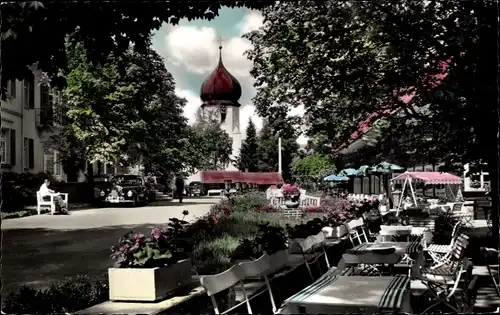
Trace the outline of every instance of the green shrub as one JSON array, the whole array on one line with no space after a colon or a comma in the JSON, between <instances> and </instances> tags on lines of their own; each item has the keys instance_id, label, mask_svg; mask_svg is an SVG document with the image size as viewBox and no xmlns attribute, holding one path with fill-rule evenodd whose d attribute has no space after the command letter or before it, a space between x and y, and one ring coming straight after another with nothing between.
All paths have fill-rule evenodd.
<instances>
[{"instance_id":1,"label":"green shrub","mask_svg":"<svg viewBox=\"0 0 500 315\"><path fill-rule=\"evenodd\" d=\"M191 257L197 273L201 275L215 274L225 270L232 266L230 255L239 244L240 239L227 235L225 235L211 240L203 241L196 245Z\"/></svg>"},{"instance_id":2,"label":"green shrub","mask_svg":"<svg viewBox=\"0 0 500 315\"><path fill-rule=\"evenodd\" d=\"M54 179L50 174L44 173L33 174L31 173L22 173L20 174L10 172L2 174L2 195L3 199L2 208L2 212L14 212L24 210L24 207L36 203L36 193L45 179L48 179L55 183Z\"/></svg>"},{"instance_id":3,"label":"green shrub","mask_svg":"<svg viewBox=\"0 0 500 315\"><path fill-rule=\"evenodd\" d=\"M36 290L26 286L22 287L17 293L12 292L6 296L3 302L2 311L8 314L43 314L66 313L81 310L108 300L109 294L107 283L99 280L93 280L86 276L78 276L75 278L66 278L53 284L49 289L43 290Z\"/></svg>"},{"instance_id":4,"label":"green shrub","mask_svg":"<svg viewBox=\"0 0 500 315\"><path fill-rule=\"evenodd\" d=\"M232 201L231 208L232 212L247 212L256 211L260 207L261 207L270 203L266 198L265 194L260 192L249 192L244 194L234 197Z\"/></svg>"}]
</instances>

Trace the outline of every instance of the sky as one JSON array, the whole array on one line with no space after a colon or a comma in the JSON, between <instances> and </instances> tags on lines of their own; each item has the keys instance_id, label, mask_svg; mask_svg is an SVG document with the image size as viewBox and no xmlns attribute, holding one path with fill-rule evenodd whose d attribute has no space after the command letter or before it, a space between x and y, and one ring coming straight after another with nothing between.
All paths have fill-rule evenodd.
<instances>
[{"instance_id":1,"label":"sky","mask_svg":"<svg viewBox=\"0 0 500 315\"><path fill-rule=\"evenodd\" d=\"M201 20L190 21L182 19L178 25L164 24L160 30L156 31L152 39L153 47L165 60L166 66L175 79L177 95L186 99L187 103L183 113L188 119L191 124L194 120L194 114L201 104L199 93L202 82L215 68L219 60L218 53L219 39L222 38L222 59L227 70L238 79L242 87L242 96L240 100L240 128L243 134L248 124L248 120L250 116L258 129L262 128L262 120L257 114L251 100L255 95L254 81L250 74L252 63L244 56L245 51L252 48L251 43L241 36L246 33L259 28L263 22L263 18L260 12L241 8L232 9L224 8L219 11L219 16L211 21ZM307 140L301 136L297 142L303 143Z\"/></svg>"}]
</instances>

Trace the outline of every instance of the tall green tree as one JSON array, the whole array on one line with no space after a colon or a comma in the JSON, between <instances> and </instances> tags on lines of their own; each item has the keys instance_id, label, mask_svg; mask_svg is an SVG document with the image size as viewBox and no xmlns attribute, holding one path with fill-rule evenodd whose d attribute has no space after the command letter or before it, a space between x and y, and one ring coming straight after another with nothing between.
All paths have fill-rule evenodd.
<instances>
[{"instance_id":1,"label":"tall green tree","mask_svg":"<svg viewBox=\"0 0 500 315\"><path fill-rule=\"evenodd\" d=\"M248 126L247 126L245 139L240 150L239 156L237 160L238 169L242 171L249 170L247 171L254 172L258 171L258 146L257 131L255 126L251 118L249 118Z\"/></svg>"},{"instance_id":2,"label":"tall green tree","mask_svg":"<svg viewBox=\"0 0 500 315\"><path fill-rule=\"evenodd\" d=\"M292 177L291 165L294 158L298 151L297 137L293 133L289 134L288 133L278 134L271 124L265 120L264 120L262 129L260 130L258 140L259 144L258 149L258 169L262 172L278 172L278 139L281 135L282 141L281 140L282 147L282 176L285 181L290 181Z\"/></svg>"},{"instance_id":3,"label":"tall green tree","mask_svg":"<svg viewBox=\"0 0 500 315\"><path fill-rule=\"evenodd\" d=\"M62 92L69 123L61 134L55 135L48 144L62 149L62 160L67 166L76 161L113 161L120 157L131 163L141 163L152 168L158 168L175 171L184 167L185 157L179 148L183 148L188 136L187 120L183 117L182 112L185 100L175 96L175 84L173 78L165 67L163 59L151 48L140 54L130 48L124 56L109 55L106 62L101 64L94 64L89 61L85 47L78 41L68 41L68 71L65 75L67 79L67 86Z\"/></svg>"},{"instance_id":4,"label":"tall green tree","mask_svg":"<svg viewBox=\"0 0 500 315\"><path fill-rule=\"evenodd\" d=\"M331 140L329 146L333 149L350 138L361 122L371 115L387 116L387 125L380 128L380 141L385 142L384 148L389 154L402 143L433 160L449 162L485 160L489 162L491 174L499 173L498 112L498 88L497 84L498 66L498 1L449 1L349 2L304 0L295 2L278 2L263 10L265 23L263 27L247 36L254 48L248 54L254 65L252 71L258 91L254 101L260 114L265 117L272 117L274 111L302 105L306 108L305 120L310 136L319 135ZM498 175L494 175L492 190L498 192ZM496 228L493 235L498 233L498 211L494 211ZM498 210L498 194L494 198L493 207Z\"/></svg>"},{"instance_id":5,"label":"tall green tree","mask_svg":"<svg viewBox=\"0 0 500 315\"><path fill-rule=\"evenodd\" d=\"M310 154L303 157L295 157L292 162L292 166L293 176L298 177L301 181L308 182L316 182L321 181L323 177L327 176L335 172L336 169L331 158L323 155L314 153L315 154Z\"/></svg>"},{"instance_id":6,"label":"tall green tree","mask_svg":"<svg viewBox=\"0 0 500 315\"><path fill-rule=\"evenodd\" d=\"M188 143L187 151L192 161L192 165L198 170L217 170L224 169L232 162L231 158L232 152L232 138L221 128L220 117L220 111L216 108L205 108L203 111L200 107L196 114L196 121L192 127Z\"/></svg>"}]
</instances>

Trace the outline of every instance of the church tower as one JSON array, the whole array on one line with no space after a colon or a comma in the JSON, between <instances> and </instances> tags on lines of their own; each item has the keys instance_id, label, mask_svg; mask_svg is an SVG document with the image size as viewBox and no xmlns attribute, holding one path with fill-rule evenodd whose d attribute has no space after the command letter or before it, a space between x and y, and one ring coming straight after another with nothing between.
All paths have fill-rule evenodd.
<instances>
[{"instance_id":1,"label":"church tower","mask_svg":"<svg viewBox=\"0 0 500 315\"><path fill-rule=\"evenodd\" d=\"M238 102L242 93L241 85L235 77L229 73L223 64L222 59L222 44L219 47L219 63L215 69L204 81L200 90L200 96L202 103L201 108L204 113L210 113L219 119L222 129L226 131L233 141L232 148L232 159L236 158L239 154L242 142L242 137L240 129L240 105ZM237 170L231 163L227 168L228 171Z\"/></svg>"}]
</instances>

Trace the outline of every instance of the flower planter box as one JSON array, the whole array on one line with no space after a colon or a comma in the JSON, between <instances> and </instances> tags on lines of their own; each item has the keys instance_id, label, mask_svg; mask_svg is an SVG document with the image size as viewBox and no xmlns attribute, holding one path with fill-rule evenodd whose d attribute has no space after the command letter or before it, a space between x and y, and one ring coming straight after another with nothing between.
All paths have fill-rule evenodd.
<instances>
[{"instance_id":1,"label":"flower planter box","mask_svg":"<svg viewBox=\"0 0 500 315\"><path fill-rule=\"evenodd\" d=\"M327 227L323 228L323 232L324 232L326 237L329 238L340 238L346 235L348 231L346 226L344 225L340 225L342 226L332 227Z\"/></svg>"},{"instance_id":2,"label":"flower planter box","mask_svg":"<svg viewBox=\"0 0 500 315\"><path fill-rule=\"evenodd\" d=\"M113 301L146 301L151 302L161 300L174 290L187 285L191 283L191 272L192 266L190 258L172 265L164 267L146 268L108 268L109 294L109 299Z\"/></svg>"}]
</instances>

